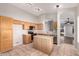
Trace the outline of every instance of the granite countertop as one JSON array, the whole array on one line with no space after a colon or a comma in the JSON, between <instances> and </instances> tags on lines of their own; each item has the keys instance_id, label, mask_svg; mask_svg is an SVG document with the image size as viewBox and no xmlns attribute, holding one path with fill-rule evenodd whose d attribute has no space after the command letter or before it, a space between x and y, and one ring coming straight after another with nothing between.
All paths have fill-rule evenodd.
<instances>
[{"instance_id":1,"label":"granite countertop","mask_svg":"<svg viewBox=\"0 0 79 59\"><path fill-rule=\"evenodd\" d=\"M39 38L50 39L51 38L52 40L53 36L49 36L43 35L35 35L37 36L33 36Z\"/></svg>"},{"instance_id":2,"label":"granite countertop","mask_svg":"<svg viewBox=\"0 0 79 59\"><path fill-rule=\"evenodd\" d=\"M58 36L56 34L50 33L36 33L37 35L41 35L52 36Z\"/></svg>"}]
</instances>

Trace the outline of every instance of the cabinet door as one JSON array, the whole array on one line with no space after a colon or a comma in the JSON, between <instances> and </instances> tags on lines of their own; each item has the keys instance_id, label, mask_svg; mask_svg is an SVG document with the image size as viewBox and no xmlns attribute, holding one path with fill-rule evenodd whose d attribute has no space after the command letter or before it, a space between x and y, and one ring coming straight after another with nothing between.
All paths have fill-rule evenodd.
<instances>
[{"instance_id":1,"label":"cabinet door","mask_svg":"<svg viewBox=\"0 0 79 59\"><path fill-rule=\"evenodd\" d=\"M26 35L26 38L25 39L27 44L30 43L31 43L31 35Z\"/></svg>"},{"instance_id":2,"label":"cabinet door","mask_svg":"<svg viewBox=\"0 0 79 59\"><path fill-rule=\"evenodd\" d=\"M33 44L34 48L37 48L37 43L38 45L37 40L37 39L34 35Z\"/></svg>"},{"instance_id":3,"label":"cabinet door","mask_svg":"<svg viewBox=\"0 0 79 59\"><path fill-rule=\"evenodd\" d=\"M25 25L24 23L24 29L29 29L30 23L26 23Z\"/></svg>"},{"instance_id":4,"label":"cabinet door","mask_svg":"<svg viewBox=\"0 0 79 59\"><path fill-rule=\"evenodd\" d=\"M33 26L36 31L36 28L37 30L36 25L35 23L30 23L30 26Z\"/></svg>"},{"instance_id":5,"label":"cabinet door","mask_svg":"<svg viewBox=\"0 0 79 59\"><path fill-rule=\"evenodd\" d=\"M31 37L31 35L29 35L29 38L28 39L30 44L32 42Z\"/></svg>"},{"instance_id":6,"label":"cabinet door","mask_svg":"<svg viewBox=\"0 0 79 59\"><path fill-rule=\"evenodd\" d=\"M47 51L47 39L43 38L41 40L41 46L42 44L41 49L44 53L45 52Z\"/></svg>"},{"instance_id":7,"label":"cabinet door","mask_svg":"<svg viewBox=\"0 0 79 59\"><path fill-rule=\"evenodd\" d=\"M43 29L43 25L41 24L39 24L39 29L42 30Z\"/></svg>"},{"instance_id":8,"label":"cabinet door","mask_svg":"<svg viewBox=\"0 0 79 59\"><path fill-rule=\"evenodd\" d=\"M2 31L4 29L12 29L12 24L13 20L10 18L5 17L1 17L1 27Z\"/></svg>"},{"instance_id":9,"label":"cabinet door","mask_svg":"<svg viewBox=\"0 0 79 59\"><path fill-rule=\"evenodd\" d=\"M23 35L23 40L24 44L27 44L32 42L31 37L31 35Z\"/></svg>"},{"instance_id":10,"label":"cabinet door","mask_svg":"<svg viewBox=\"0 0 79 59\"><path fill-rule=\"evenodd\" d=\"M52 51L53 43L53 38L49 39L47 41L47 53L50 53Z\"/></svg>"},{"instance_id":11,"label":"cabinet door","mask_svg":"<svg viewBox=\"0 0 79 59\"><path fill-rule=\"evenodd\" d=\"M34 37L33 43L35 48L41 50L41 42L40 38L36 37Z\"/></svg>"},{"instance_id":12,"label":"cabinet door","mask_svg":"<svg viewBox=\"0 0 79 59\"><path fill-rule=\"evenodd\" d=\"M0 43L1 49L0 47L1 50L0 51L3 52L7 51L12 48L12 22L13 20L11 18L2 16L1 18L0 16L0 32L1 36L0 39Z\"/></svg>"},{"instance_id":13,"label":"cabinet door","mask_svg":"<svg viewBox=\"0 0 79 59\"><path fill-rule=\"evenodd\" d=\"M0 17L0 52L1 50L1 15Z\"/></svg>"},{"instance_id":14,"label":"cabinet door","mask_svg":"<svg viewBox=\"0 0 79 59\"><path fill-rule=\"evenodd\" d=\"M38 30L42 30L43 29L43 25L41 24L37 24L37 28Z\"/></svg>"},{"instance_id":15,"label":"cabinet door","mask_svg":"<svg viewBox=\"0 0 79 59\"><path fill-rule=\"evenodd\" d=\"M35 24L35 30L39 30L37 24Z\"/></svg>"},{"instance_id":16,"label":"cabinet door","mask_svg":"<svg viewBox=\"0 0 79 59\"><path fill-rule=\"evenodd\" d=\"M2 30L1 35L1 52L3 52L7 51L12 48L12 30Z\"/></svg>"},{"instance_id":17,"label":"cabinet door","mask_svg":"<svg viewBox=\"0 0 79 59\"><path fill-rule=\"evenodd\" d=\"M37 47L40 51L41 49L41 39L39 37L35 40L37 40Z\"/></svg>"}]
</instances>

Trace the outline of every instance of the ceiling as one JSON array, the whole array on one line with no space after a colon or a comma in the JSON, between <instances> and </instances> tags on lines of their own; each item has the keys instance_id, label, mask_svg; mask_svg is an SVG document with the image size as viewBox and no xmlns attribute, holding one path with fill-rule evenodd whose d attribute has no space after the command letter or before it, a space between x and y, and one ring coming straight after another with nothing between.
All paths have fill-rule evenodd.
<instances>
[{"instance_id":1,"label":"ceiling","mask_svg":"<svg viewBox=\"0 0 79 59\"><path fill-rule=\"evenodd\" d=\"M36 16L47 13L55 13L57 9L56 6L56 5L60 5L60 9L65 9L72 8L78 6L78 4L76 3L11 3L11 5L13 5L23 10L32 14Z\"/></svg>"}]
</instances>

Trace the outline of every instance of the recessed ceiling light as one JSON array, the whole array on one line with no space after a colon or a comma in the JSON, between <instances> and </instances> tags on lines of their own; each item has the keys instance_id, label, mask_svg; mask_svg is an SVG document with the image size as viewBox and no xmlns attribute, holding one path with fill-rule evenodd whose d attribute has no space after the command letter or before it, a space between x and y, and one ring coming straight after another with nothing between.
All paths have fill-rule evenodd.
<instances>
[{"instance_id":1,"label":"recessed ceiling light","mask_svg":"<svg viewBox=\"0 0 79 59\"><path fill-rule=\"evenodd\" d=\"M56 4L56 8L59 8L61 6L57 5Z\"/></svg>"},{"instance_id":2,"label":"recessed ceiling light","mask_svg":"<svg viewBox=\"0 0 79 59\"><path fill-rule=\"evenodd\" d=\"M62 8L62 5L55 5L55 8Z\"/></svg>"}]
</instances>

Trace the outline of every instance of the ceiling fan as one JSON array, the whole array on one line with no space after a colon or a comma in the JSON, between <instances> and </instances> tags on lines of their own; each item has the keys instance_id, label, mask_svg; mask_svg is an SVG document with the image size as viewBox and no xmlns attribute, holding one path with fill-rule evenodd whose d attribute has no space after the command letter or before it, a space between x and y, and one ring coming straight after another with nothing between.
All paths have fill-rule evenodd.
<instances>
[{"instance_id":1,"label":"ceiling fan","mask_svg":"<svg viewBox=\"0 0 79 59\"><path fill-rule=\"evenodd\" d=\"M73 21L69 21L70 18L67 18L67 22L66 20L65 24L74 24L74 22Z\"/></svg>"}]
</instances>

